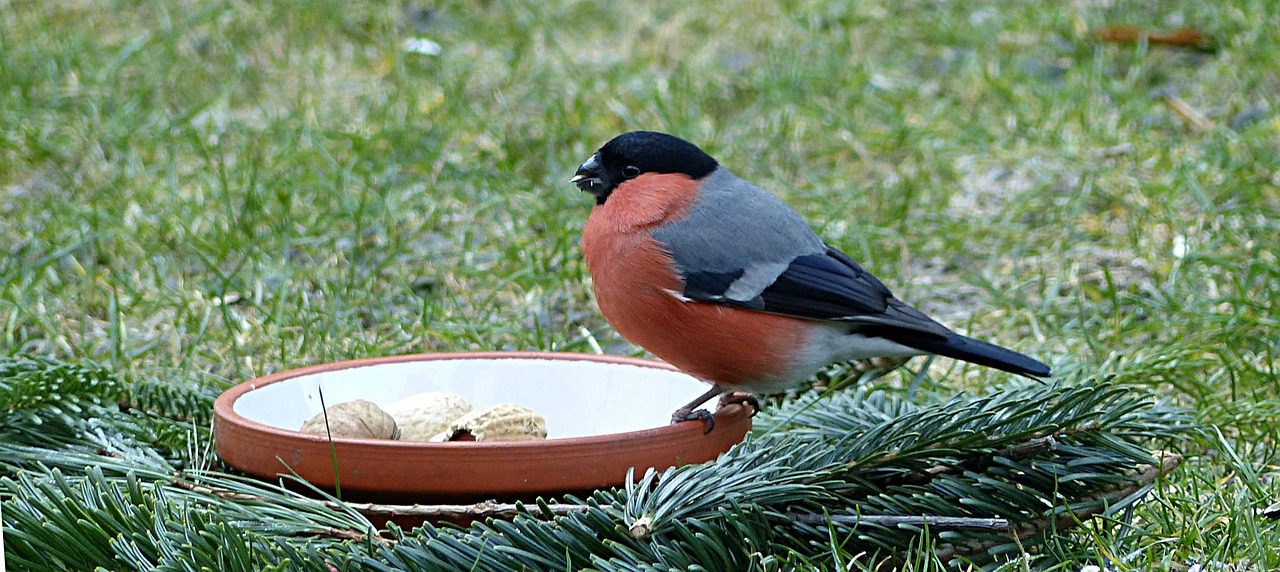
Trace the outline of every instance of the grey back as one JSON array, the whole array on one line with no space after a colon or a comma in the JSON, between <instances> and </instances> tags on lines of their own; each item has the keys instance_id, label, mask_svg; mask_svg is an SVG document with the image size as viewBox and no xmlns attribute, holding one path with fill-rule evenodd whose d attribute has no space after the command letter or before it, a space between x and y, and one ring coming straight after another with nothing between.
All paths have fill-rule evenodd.
<instances>
[{"instance_id":1,"label":"grey back","mask_svg":"<svg viewBox=\"0 0 1280 572\"><path fill-rule=\"evenodd\" d=\"M824 253L825 245L800 216L776 196L736 176L722 166L703 179L699 198L692 206L687 217L659 227L652 232L653 236L668 247L680 271L687 275L693 273L742 274L724 294L726 298L739 301L751 300L774 281L796 257Z\"/></svg>"}]
</instances>

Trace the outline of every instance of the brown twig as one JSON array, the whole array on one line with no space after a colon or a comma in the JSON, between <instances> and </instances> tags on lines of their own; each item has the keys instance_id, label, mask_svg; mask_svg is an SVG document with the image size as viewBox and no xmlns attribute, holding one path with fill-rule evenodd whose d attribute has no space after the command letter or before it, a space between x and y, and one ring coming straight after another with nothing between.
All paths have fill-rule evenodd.
<instances>
[{"instance_id":1,"label":"brown twig","mask_svg":"<svg viewBox=\"0 0 1280 572\"><path fill-rule=\"evenodd\" d=\"M1010 523L1007 519L940 516L862 515L827 515L812 513L786 515L793 521L805 524L824 525L830 522L851 527L862 525L875 525L889 527L906 526L925 528L935 531L976 530L1002 532L1010 531Z\"/></svg>"},{"instance_id":2,"label":"brown twig","mask_svg":"<svg viewBox=\"0 0 1280 572\"><path fill-rule=\"evenodd\" d=\"M436 505L401 505L366 503L344 503L345 506L365 514L372 514L380 516L406 516L432 518L509 518L525 512L535 516L550 518L588 510L589 505L569 504L551 504L545 505L501 503L489 501L479 503L459 505L442 504ZM335 503L326 500L324 505L334 508L341 508Z\"/></svg>"},{"instance_id":3,"label":"brown twig","mask_svg":"<svg viewBox=\"0 0 1280 572\"><path fill-rule=\"evenodd\" d=\"M340 540L360 542L366 539L369 535L354 530L333 528L325 528L321 529L315 529L299 532L293 536L303 536L311 538L331 538ZM385 542L393 542L383 538L375 536L377 540Z\"/></svg>"},{"instance_id":4,"label":"brown twig","mask_svg":"<svg viewBox=\"0 0 1280 572\"><path fill-rule=\"evenodd\" d=\"M270 499L256 495L200 485L176 477L172 485L178 488L201 494L205 494L215 496L221 499L241 501L253 501L271 503Z\"/></svg>"},{"instance_id":5,"label":"brown twig","mask_svg":"<svg viewBox=\"0 0 1280 572\"><path fill-rule=\"evenodd\" d=\"M524 512L528 514L550 518L588 510L588 505L567 504L533 505L483 502L469 505L394 505L363 503L346 503L346 506L366 514L377 514L381 516L411 516L433 518L508 518ZM826 515L807 513L794 513L787 516L794 521L807 524L823 524L829 521L848 526L855 526L864 524L890 527L905 526L928 527L935 530L971 530L1008 531L1011 525L1007 519L934 516L869 515ZM631 525L634 534L644 536L648 531L650 522L643 517Z\"/></svg>"},{"instance_id":6,"label":"brown twig","mask_svg":"<svg viewBox=\"0 0 1280 572\"><path fill-rule=\"evenodd\" d=\"M316 500L327 508L337 510L352 509L367 515L387 516L403 516L433 518L509 518L519 514L522 510L536 516L540 513L547 518L588 510L589 505L563 504L550 504L546 505L501 503L490 501L461 505L442 504L434 505L413 504L405 505L369 503L322 501ZM201 494L205 494L228 500L271 503L271 499L256 495L196 484L177 478L173 483L175 487Z\"/></svg>"},{"instance_id":7,"label":"brown twig","mask_svg":"<svg viewBox=\"0 0 1280 572\"><path fill-rule=\"evenodd\" d=\"M1151 31L1132 26L1119 25L1101 28L1095 32L1095 37L1099 40L1104 42L1130 44L1144 40L1150 45L1159 45L1189 48L1209 52L1214 51L1215 45L1213 39L1192 28L1184 28L1170 32Z\"/></svg>"},{"instance_id":8,"label":"brown twig","mask_svg":"<svg viewBox=\"0 0 1280 572\"><path fill-rule=\"evenodd\" d=\"M1162 95L1162 100L1168 108L1184 122L1188 126L1198 130L1205 131L1215 129L1215 123L1182 99L1172 94Z\"/></svg>"},{"instance_id":9,"label":"brown twig","mask_svg":"<svg viewBox=\"0 0 1280 572\"><path fill-rule=\"evenodd\" d=\"M461 505L424 505L420 504L406 505L321 501L324 506L334 509L352 509L367 515L436 518L509 518L521 513L550 518L586 511L590 506L577 504L555 504L539 505L504 503L490 501ZM794 521L807 524L823 524L829 521L847 526L876 525L889 527L904 526L928 527L934 530L966 530L1007 531L1011 528L1007 519L936 516L866 515L825 515L805 513L787 515ZM270 502L269 500L255 495L213 488L180 480L174 483L179 488L230 500ZM366 535L356 531L337 529L315 530L313 535L361 541Z\"/></svg>"},{"instance_id":10,"label":"brown twig","mask_svg":"<svg viewBox=\"0 0 1280 572\"><path fill-rule=\"evenodd\" d=\"M497 517L508 518L520 513L522 508L533 515L541 511L543 516L550 517L588 510L588 505L550 504L545 506L520 504L500 503L492 501L461 505L440 504L436 505L413 504L409 505L324 501L316 500L327 508L338 510L353 509L361 513L383 516L407 516L435 518L476 518ZM213 495L221 499L239 501L272 503L272 500L261 496L197 484L181 479L177 479L172 483L175 487L201 494Z\"/></svg>"}]
</instances>

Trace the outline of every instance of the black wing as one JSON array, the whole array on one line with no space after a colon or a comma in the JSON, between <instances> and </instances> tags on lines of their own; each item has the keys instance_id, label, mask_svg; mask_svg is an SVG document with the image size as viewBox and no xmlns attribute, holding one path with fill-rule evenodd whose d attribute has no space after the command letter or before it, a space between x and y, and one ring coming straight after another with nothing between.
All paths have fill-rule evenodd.
<instances>
[{"instance_id":1,"label":"black wing","mask_svg":"<svg viewBox=\"0 0 1280 572\"><path fill-rule=\"evenodd\" d=\"M951 333L948 329L895 298L886 286L842 252L828 245L823 253L796 257L773 281L753 298L745 300L731 299L724 295L734 280L744 273L687 273L684 295L693 300L711 302L785 315L822 320L844 321L874 326L904 329L944 336Z\"/></svg>"},{"instance_id":2,"label":"black wing","mask_svg":"<svg viewBox=\"0 0 1280 572\"><path fill-rule=\"evenodd\" d=\"M772 282L751 299L737 300L726 295L735 281L746 274L745 270L721 273L702 272L686 275L685 296L692 300L715 303L792 316L849 323L854 331L864 335L878 336L921 351L955 358L1034 378L1050 376L1050 368L1037 360L1008 349L957 334L897 299L880 281L839 250L826 246L824 253L796 257Z\"/></svg>"}]
</instances>

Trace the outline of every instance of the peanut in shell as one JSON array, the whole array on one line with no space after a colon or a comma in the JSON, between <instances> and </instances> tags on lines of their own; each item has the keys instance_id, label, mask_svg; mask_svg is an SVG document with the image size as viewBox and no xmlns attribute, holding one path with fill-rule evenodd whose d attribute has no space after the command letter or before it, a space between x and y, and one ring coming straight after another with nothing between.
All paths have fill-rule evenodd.
<instances>
[{"instance_id":1,"label":"peanut in shell","mask_svg":"<svg viewBox=\"0 0 1280 572\"><path fill-rule=\"evenodd\" d=\"M545 418L528 408L514 404L505 403L472 411L451 423L448 429L432 440L442 441L459 441L463 440L488 441L520 441L546 439L547 434Z\"/></svg>"}]
</instances>

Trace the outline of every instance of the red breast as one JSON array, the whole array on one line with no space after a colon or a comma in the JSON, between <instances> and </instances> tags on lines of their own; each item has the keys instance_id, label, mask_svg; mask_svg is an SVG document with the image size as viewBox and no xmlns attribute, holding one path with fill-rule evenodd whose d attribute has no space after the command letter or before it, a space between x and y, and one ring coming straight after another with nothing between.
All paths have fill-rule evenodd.
<instances>
[{"instance_id":1,"label":"red breast","mask_svg":"<svg viewBox=\"0 0 1280 572\"><path fill-rule=\"evenodd\" d=\"M604 204L594 207L585 227L581 243L601 313L622 336L677 367L704 380L724 385L737 385L758 380L785 377L795 352L804 344L810 323L806 320L727 307L716 304L681 301L678 297L684 285L665 246L650 235L654 228L683 217L697 198L698 182L682 174L646 174L619 185Z\"/></svg>"}]
</instances>

